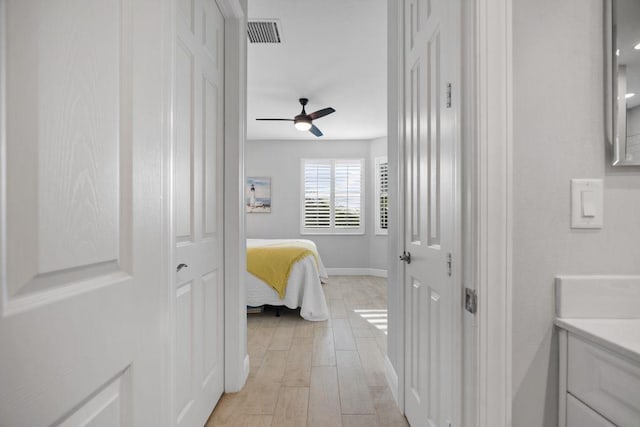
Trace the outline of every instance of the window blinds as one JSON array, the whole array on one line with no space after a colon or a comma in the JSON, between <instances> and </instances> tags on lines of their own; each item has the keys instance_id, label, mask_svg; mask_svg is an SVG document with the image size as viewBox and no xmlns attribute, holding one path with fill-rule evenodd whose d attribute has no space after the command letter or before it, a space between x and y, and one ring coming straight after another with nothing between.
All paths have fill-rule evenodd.
<instances>
[{"instance_id":1,"label":"window blinds","mask_svg":"<svg viewBox=\"0 0 640 427\"><path fill-rule=\"evenodd\" d=\"M379 215L378 224L381 230L388 230L388 163L386 160L378 163L378 182L379 186L378 203L378 209Z\"/></svg>"},{"instance_id":2,"label":"window blinds","mask_svg":"<svg viewBox=\"0 0 640 427\"><path fill-rule=\"evenodd\" d=\"M344 232L363 232L362 208L363 184L363 161L359 159L342 159L328 160L307 159L303 161L304 186L303 219L303 232L337 233Z\"/></svg>"},{"instance_id":3,"label":"window blinds","mask_svg":"<svg viewBox=\"0 0 640 427\"><path fill-rule=\"evenodd\" d=\"M334 211L335 213L335 227L340 229L356 229L360 227L361 221L361 198L362 166L360 160L336 160L334 169L335 203Z\"/></svg>"},{"instance_id":4,"label":"window blinds","mask_svg":"<svg viewBox=\"0 0 640 427\"><path fill-rule=\"evenodd\" d=\"M331 228L331 198L332 176L332 166L331 161L306 160L304 166L304 210L303 214L304 220L304 228L317 229L326 229Z\"/></svg>"}]
</instances>

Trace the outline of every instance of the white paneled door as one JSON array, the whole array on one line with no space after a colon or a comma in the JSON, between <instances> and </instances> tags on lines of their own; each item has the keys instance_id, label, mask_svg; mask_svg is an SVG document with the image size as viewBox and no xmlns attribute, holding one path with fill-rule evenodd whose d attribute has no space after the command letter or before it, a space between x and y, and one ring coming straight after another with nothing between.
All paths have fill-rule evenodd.
<instances>
[{"instance_id":1,"label":"white paneled door","mask_svg":"<svg viewBox=\"0 0 640 427\"><path fill-rule=\"evenodd\" d=\"M176 277L174 291L175 302L174 381L174 408L175 424L182 426L203 426L223 391L224 384L223 359L224 322L223 265L223 74L224 20L214 0L179 0L177 10L176 71L175 75L174 206L175 252Z\"/></svg>"},{"instance_id":2,"label":"white paneled door","mask_svg":"<svg viewBox=\"0 0 640 427\"><path fill-rule=\"evenodd\" d=\"M163 425L168 416L167 297L167 232L164 224L163 147L165 136L168 68L162 42L170 28L162 21L164 4L155 0L0 0L0 426L140 426Z\"/></svg>"},{"instance_id":3,"label":"white paneled door","mask_svg":"<svg viewBox=\"0 0 640 427\"><path fill-rule=\"evenodd\" d=\"M406 314L405 343L405 413L411 424L444 427L454 426L460 401L456 394L456 365L460 357L456 353L459 332L455 326L455 315L460 312L451 263L456 250L457 226L456 177L458 106L451 92L460 90L456 66L459 62L458 34L459 26L459 0L406 0L405 5L405 95L405 247L411 258L405 262L405 310Z\"/></svg>"}]
</instances>

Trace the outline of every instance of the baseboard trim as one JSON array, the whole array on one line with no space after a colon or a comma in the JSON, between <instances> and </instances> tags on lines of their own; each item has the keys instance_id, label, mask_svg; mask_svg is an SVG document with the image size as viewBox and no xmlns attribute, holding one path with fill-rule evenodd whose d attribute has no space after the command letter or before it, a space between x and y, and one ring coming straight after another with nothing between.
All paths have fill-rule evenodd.
<instances>
[{"instance_id":1,"label":"baseboard trim","mask_svg":"<svg viewBox=\"0 0 640 427\"><path fill-rule=\"evenodd\" d=\"M386 378L393 396L397 404L399 404L398 399L398 378L395 370L387 355L386 354L384 358L385 376Z\"/></svg>"},{"instance_id":2,"label":"baseboard trim","mask_svg":"<svg viewBox=\"0 0 640 427\"><path fill-rule=\"evenodd\" d=\"M370 276L387 278L387 270L383 269L365 268L326 268L327 272L331 277L331 275L354 276Z\"/></svg>"}]
</instances>

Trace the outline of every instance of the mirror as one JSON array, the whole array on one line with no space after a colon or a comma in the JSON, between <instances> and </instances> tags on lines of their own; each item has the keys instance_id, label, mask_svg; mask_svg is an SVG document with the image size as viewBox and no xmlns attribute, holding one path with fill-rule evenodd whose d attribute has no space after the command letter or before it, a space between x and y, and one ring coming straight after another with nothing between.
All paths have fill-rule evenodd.
<instances>
[{"instance_id":1,"label":"mirror","mask_svg":"<svg viewBox=\"0 0 640 427\"><path fill-rule=\"evenodd\" d=\"M606 30L607 88L607 116L608 128L607 132L613 149L613 165L640 165L640 0L610 0L605 3L606 7Z\"/></svg>"}]
</instances>

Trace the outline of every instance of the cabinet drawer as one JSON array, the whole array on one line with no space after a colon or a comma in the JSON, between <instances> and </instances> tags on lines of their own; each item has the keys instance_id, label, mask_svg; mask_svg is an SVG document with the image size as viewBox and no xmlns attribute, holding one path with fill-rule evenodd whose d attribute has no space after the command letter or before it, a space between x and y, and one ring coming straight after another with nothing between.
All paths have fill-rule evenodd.
<instances>
[{"instance_id":1,"label":"cabinet drawer","mask_svg":"<svg viewBox=\"0 0 640 427\"><path fill-rule=\"evenodd\" d=\"M588 407L571 395L567 393L567 422L566 427L615 427L615 425L611 423L595 411Z\"/></svg>"},{"instance_id":2,"label":"cabinet drawer","mask_svg":"<svg viewBox=\"0 0 640 427\"><path fill-rule=\"evenodd\" d=\"M617 425L623 427L640 427L640 366L605 349L585 341L570 334L568 341L568 376L567 391Z\"/></svg>"}]
</instances>

